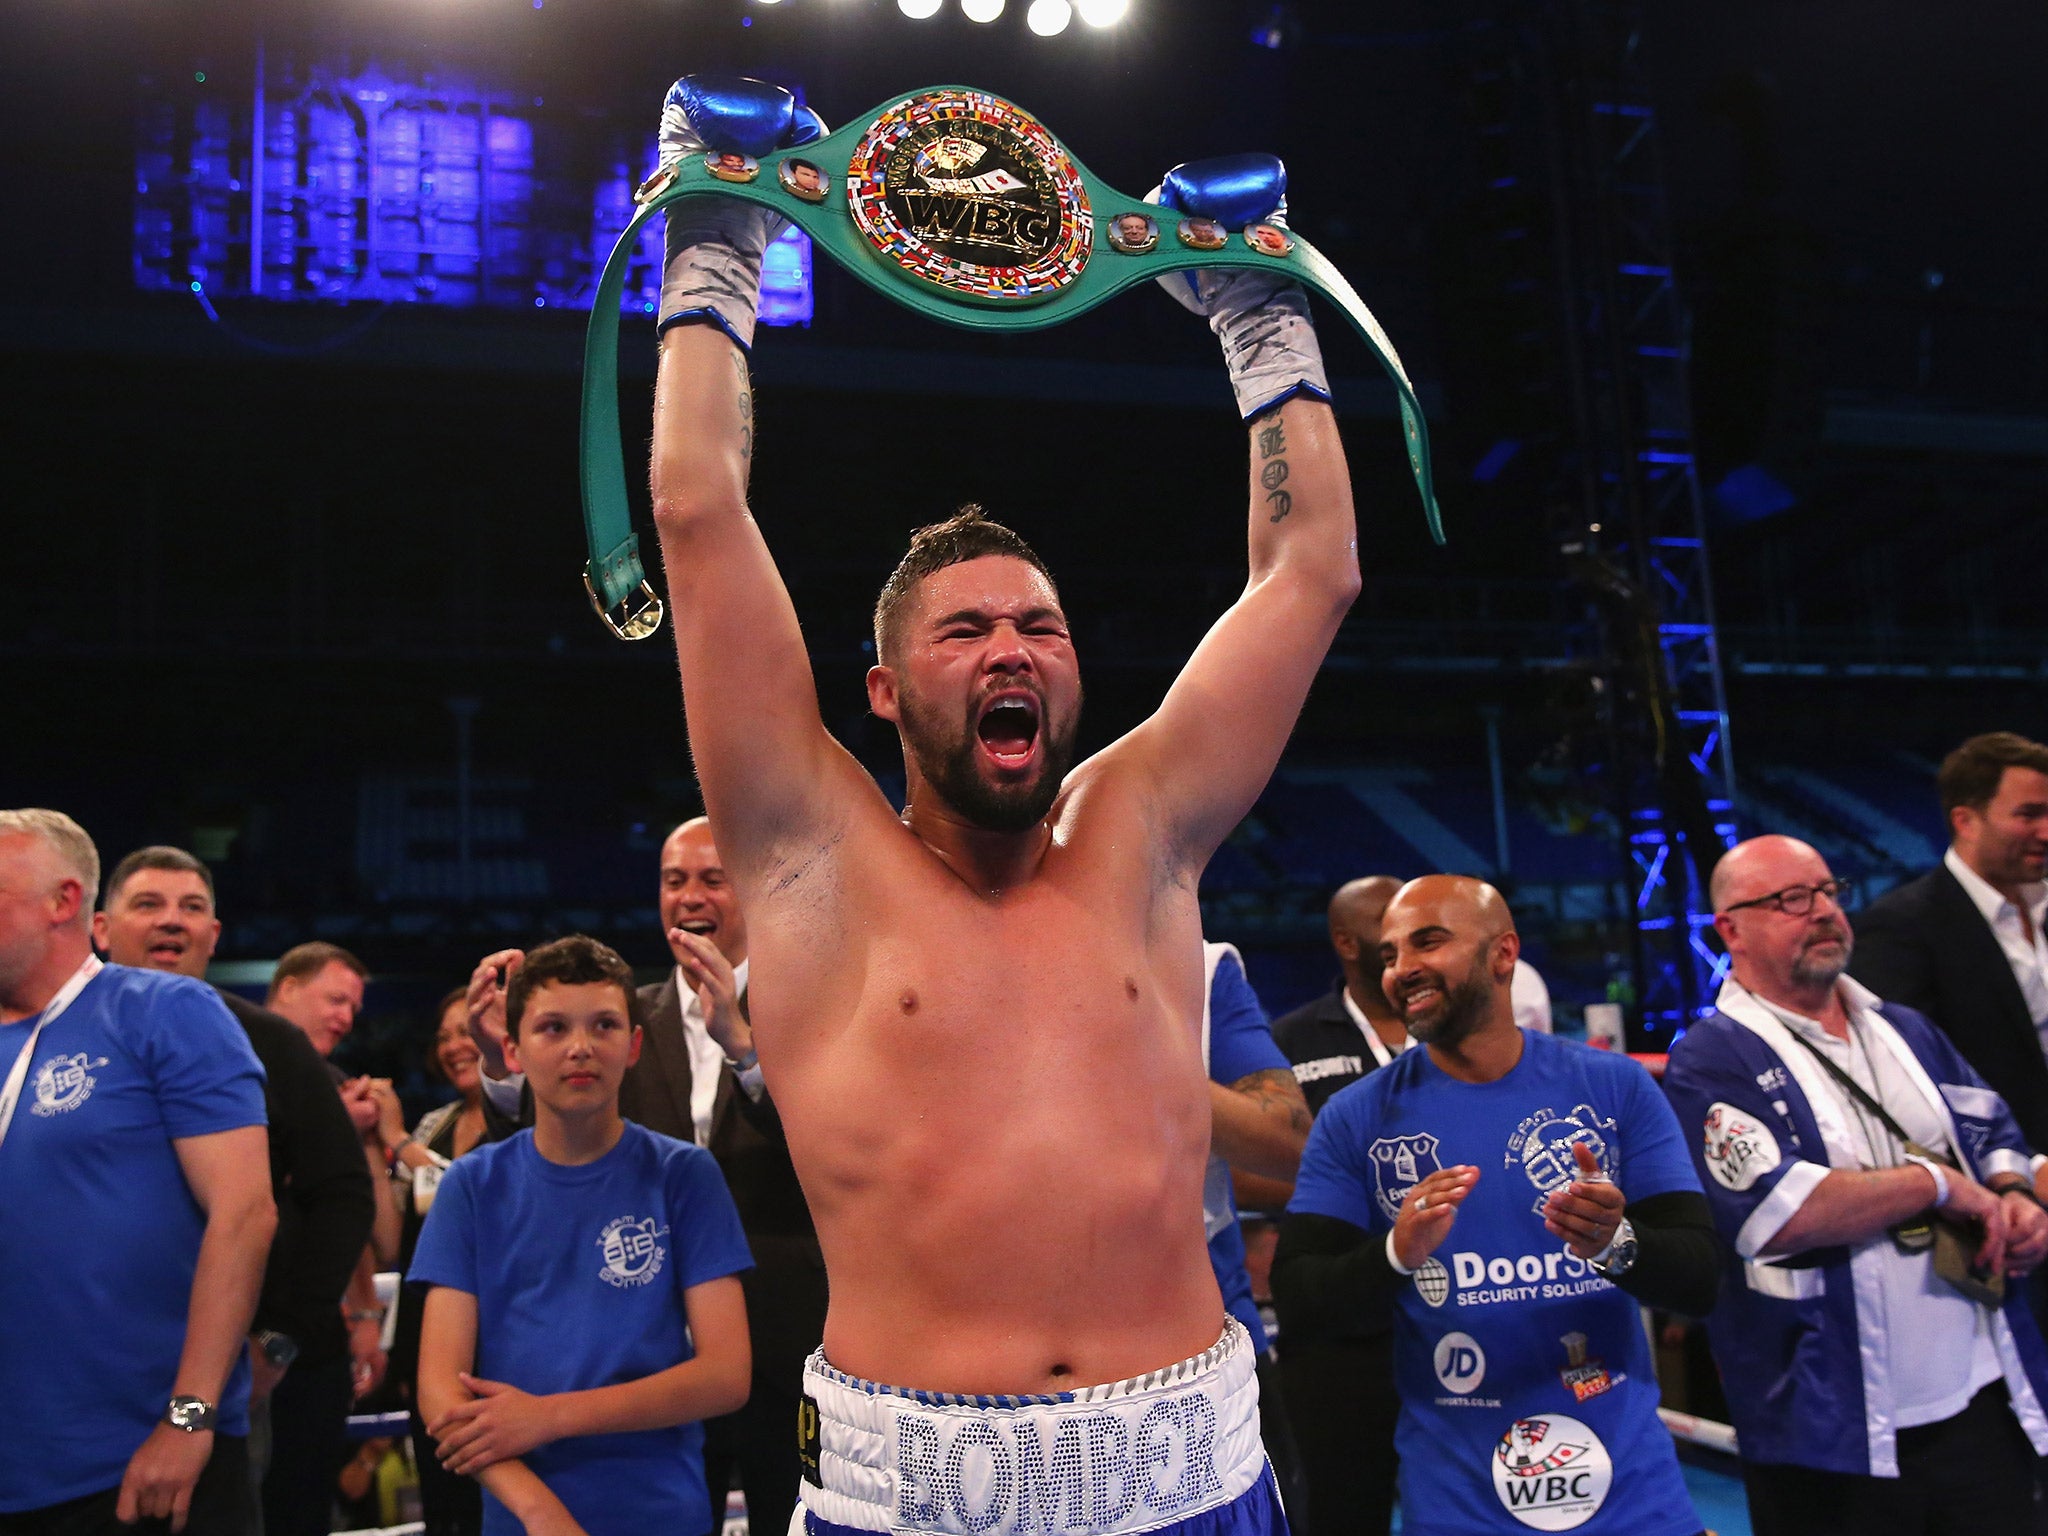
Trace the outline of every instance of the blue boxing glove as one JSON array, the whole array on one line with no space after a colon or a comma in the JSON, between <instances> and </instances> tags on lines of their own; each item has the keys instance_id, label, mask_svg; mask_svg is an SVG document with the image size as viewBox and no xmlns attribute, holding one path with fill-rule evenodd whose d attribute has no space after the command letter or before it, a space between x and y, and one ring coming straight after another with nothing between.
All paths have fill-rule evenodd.
<instances>
[{"instance_id":1,"label":"blue boxing glove","mask_svg":"<svg viewBox=\"0 0 2048 1536\"><path fill-rule=\"evenodd\" d=\"M1178 271L1158 281L1185 308L1205 317L1222 344L1241 418L1248 420L1300 394L1327 402L1330 398L1324 366L1302 286L1279 272L1252 269ZM1243 154L1182 164L1170 170L1146 200L1188 215L1212 219L1234 234L1253 222L1286 226L1286 170L1277 156Z\"/></svg>"},{"instance_id":2,"label":"blue boxing glove","mask_svg":"<svg viewBox=\"0 0 2048 1536\"><path fill-rule=\"evenodd\" d=\"M766 208L736 198L693 197L669 206L658 331L688 323L714 323L745 351L750 349L755 326L762 258L767 247L788 225ZM828 130L820 118L781 87L742 77L691 75L678 80L667 93L658 139L661 168L713 150L752 156L821 139Z\"/></svg>"}]
</instances>

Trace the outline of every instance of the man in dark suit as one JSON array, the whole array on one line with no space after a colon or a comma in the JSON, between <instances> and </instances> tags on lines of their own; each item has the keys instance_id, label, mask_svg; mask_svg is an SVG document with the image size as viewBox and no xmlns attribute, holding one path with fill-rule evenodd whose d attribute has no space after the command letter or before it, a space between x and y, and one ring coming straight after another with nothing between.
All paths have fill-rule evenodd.
<instances>
[{"instance_id":1,"label":"man in dark suit","mask_svg":"<svg viewBox=\"0 0 2048 1536\"><path fill-rule=\"evenodd\" d=\"M661 982L637 989L643 1052L622 1083L621 1113L651 1130L704 1146L715 1156L731 1189L756 1265L743 1276L753 1348L753 1381L749 1401L739 1411L706 1423L705 1468L717 1523L736 1467L746 1498L750 1530L762 1536L781 1536L790 1522L801 1472L796 1431L804 1359L820 1344L828 1297L823 1259L774 1104L765 1090L747 1018L747 930L705 818L681 824L663 841L658 908L675 967ZM518 965L519 951L505 951L485 958L471 981L472 1023L485 1056L485 1087L502 1112L518 1107L519 1080L503 1073L501 969Z\"/></svg>"},{"instance_id":2,"label":"man in dark suit","mask_svg":"<svg viewBox=\"0 0 2048 1536\"><path fill-rule=\"evenodd\" d=\"M1282 1391L1303 1466L1315 1536L1384 1536L1390 1525L1398 1463L1392 1441L1399 1405L1393 1382L1391 1309L1346 1333L1312 1332L1282 1309L1277 1353ZM1379 951L1381 917L1403 882L1387 875L1348 881L1332 898L1328 911L1330 940L1342 973L1336 988L1275 1021L1272 1035L1289 1061L1312 1111L1318 1112L1336 1092L1390 1061L1410 1044L1405 1026L1382 991Z\"/></svg>"},{"instance_id":3,"label":"man in dark suit","mask_svg":"<svg viewBox=\"0 0 2048 1536\"><path fill-rule=\"evenodd\" d=\"M1879 995L1925 1013L2010 1106L2030 1146L2048 1150L2048 942L2042 934L2048 908L2048 747L2008 732L1972 737L1947 757L1938 776L1942 808L1953 838L1941 867L1886 894L1858 916L1852 974Z\"/></svg>"}]
</instances>

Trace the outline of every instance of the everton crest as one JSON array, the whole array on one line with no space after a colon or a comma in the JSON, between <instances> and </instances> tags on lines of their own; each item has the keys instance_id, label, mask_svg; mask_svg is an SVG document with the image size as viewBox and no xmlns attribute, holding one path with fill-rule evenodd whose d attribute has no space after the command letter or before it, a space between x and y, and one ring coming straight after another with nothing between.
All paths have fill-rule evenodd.
<instances>
[{"instance_id":1,"label":"everton crest","mask_svg":"<svg viewBox=\"0 0 2048 1536\"><path fill-rule=\"evenodd\" d=\"M1059 143L1035 119L1002 98L969 90L937 90L903 100L875 120L852 151L847 189L853 217L876 251L913 277L970 298L1003 303L1048 298L1078 277L1093 247L1094 219L1079 171Z\"/></svg>"},{"instance_id":2,"label":"everton crest","mask_svg":"<svg viewBox=\"0 0 2048 1536\"><path fill-rule=\"evenodd\" d=\"M1396 1219L1408 1191L1428 1175L1442 1169L1438 1154L1439 1139L1432 1134L1421 1133L1373 1141L1369 1149L1369 1158L1374 1178L1376 1200L1383 1214L1391 1221Z\"/></svg>"}]
</instances>

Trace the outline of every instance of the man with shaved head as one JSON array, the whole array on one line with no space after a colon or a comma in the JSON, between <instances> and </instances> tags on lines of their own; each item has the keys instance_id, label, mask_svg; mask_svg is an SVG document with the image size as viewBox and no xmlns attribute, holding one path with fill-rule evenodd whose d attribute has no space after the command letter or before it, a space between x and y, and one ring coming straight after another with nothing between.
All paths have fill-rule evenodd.
<instances>
[{"instance_id":1,"label":"man with shaved head","mask_svg":"<svg viewBox=\"0 0 2048 1536\"><path fill-rule=\"evenodd\" d=\"M1401 1020L1381 992L1378 947L1381 916L1402 882L1394 876L1374 875L1348 881L1332 896L1328 909L1329 936L1342 973L1332 991L1274 1021L1274 1039L1289 1059L1312 1110L1317 1112L1335 1093L1376 1068L1387 1065L1411 1043Z\"/></svg>"},{"instance_id":2,"label":"man with shaved head","mask_svg":"<svg viewBox=\"0 0 2048 1536\"><path fill-rule=\"evenodd\" d=\"M1291 1319L1280 1317L1289 1345L1278 1352L1279 1374L1308 1490L1308 1525L1319 1536L1384 1536L1390 1527L1398 1468L1393 1439L1399 1404L1393 1383L1392 1308L1384 1304L1312 1337L1298 1337ZM1381 915L1403 882L1393 876L1373 875L1347 881L1331 898L1328 908L1329 937L1341 972L1333 989L1275 1021L1272 1032L1313 1112L1318 1112L1337 1092L1392 1061L1412 1042L1381 988L1378 952Z\"/></svg>"},{"instance_id":3,"label":"man with shaved head","mask_svg":"<svg viewBox=\"0 0 2048 1536\"><path fill-rule=\"evenodd\" d=\"M1719 1247L1674 1115L1646 1071L1628 1059L1516 1026L1510 990L1521 943L1500 893L1477 879L1435 875L1401 886L1380 916L1377 949L1385 998L1420 1047L1332 1097L1313 1127L1273 1271L1289 1350L1344 1329L1363 1311L1392 1297L1403 1530L1418 1534L1571 1529L1593 1536L1692 1536L1701 1529L1656 1410L1658 1391L1639 1308L1648 1306L1697 1315L1713 1306Z\"/></svg>"},{"instance_id":4,"label":"man with shaved head","mask_svg":"<svg viewBox=\"0 0 2048 1536\"><path fill-rule=\"evenodd\" d=\"M1713 1011L1673 1047L1666 1079L1719 1226L1733 1248L1709 1333L1742 1447L1750 1511L1757 1536L2041 1530L2034 1452L2048 1452L2048 1354L2019 1286L2002 1284L2048 1257L2048 1218L2037 1201L2033 1176L2045 1163L2028 1149L2009 1109L1921 1013L1878 997L1846 974L1854 944L1846 888L1814 848L1787 836L1758 836L1721 859L1711 882L1716 927L1732 962Z\"/></svg>"}]
</instances>

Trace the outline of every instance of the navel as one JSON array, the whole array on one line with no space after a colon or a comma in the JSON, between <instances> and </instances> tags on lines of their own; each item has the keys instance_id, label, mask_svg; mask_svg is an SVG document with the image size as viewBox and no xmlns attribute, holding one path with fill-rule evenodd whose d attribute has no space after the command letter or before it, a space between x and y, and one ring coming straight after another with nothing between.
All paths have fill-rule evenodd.
<instances>
[{"instance_id":1,"label":"navel","mask_svg":"<svg viewBox=\"0 0 2048 1536\"><path fill-rule=\"evenodd\" d=\"M1127 976L1124 979L1124 989L1129 1000L1135 1002L1140 997L1140 989L1134 978Z\"/></svg>"},{"instance_id":2,"label":"navel","mask_svg":"<svg viewBox=\"0 0 2048 1536\"><path fill-rule=\"evenodd\" d=\"M899 1004L902 1012L906 1014L914 1013L918 1006L918 997L914 990L908 988L900 995Z\"/></svg>"}]
</instances>

